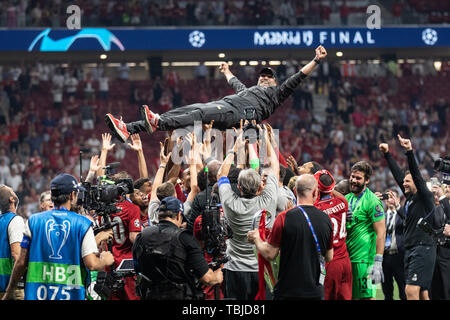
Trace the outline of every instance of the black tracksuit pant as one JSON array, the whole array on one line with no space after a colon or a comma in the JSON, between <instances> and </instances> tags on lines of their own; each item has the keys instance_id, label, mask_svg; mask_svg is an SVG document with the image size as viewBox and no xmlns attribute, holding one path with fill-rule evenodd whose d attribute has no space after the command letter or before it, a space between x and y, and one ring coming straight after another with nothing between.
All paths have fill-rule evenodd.
<instances>
[{"instance_id":1,"label":"black tracksuit pant","mask_svg":"<svg viewBox=\"0 0 450 320\"><path fill-rule=\"evenodd\" d=\"M240 124L240 119L245 119L245 110L240 110L224 101L221 100L207 103L198 103L185 106L170 110L160 115L160 118L158 122L158 129L164 131L169 131L194 125L194 122L198 121L204 123L209 123L214 119L214 128L221 130L223 130L234 127L238 128ZM145 129L144 119L135 122L127 123L127 129L130 134L138 133L146 130Z\"/></svg>"}]
</instances>

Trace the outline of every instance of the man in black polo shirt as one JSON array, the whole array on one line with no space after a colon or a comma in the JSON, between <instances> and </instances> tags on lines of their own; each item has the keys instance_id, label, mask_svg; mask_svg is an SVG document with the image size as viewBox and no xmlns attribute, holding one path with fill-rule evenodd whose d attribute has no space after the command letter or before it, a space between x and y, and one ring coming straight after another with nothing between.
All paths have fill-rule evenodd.
<instances>
[{"instance_id":1,"label":"man in black polo shirt","mask_svg":"<svg viewBox=\"0 0 450 320\"><path fill-rule=\"evenodd\" d=\"M325 262L331 261L333 257L332 234L332 225L329 216L316 208L314 204L319 194L317 180L311 174L303 174L296 180L297 207L281 213L277 216L270 235L267 241L262 241L257 229L248 232L247 237L249 242L254 243L257 249L266 260L273 261L280 252L280 267L277 282L274 289L274 300L312 299L316 300L323 299L324 294L323 286Z\"/></svg>"},{"instance_id":2,"label":"man in black polo shirt","mask_svg":"<svg viewBox=\"0 0 450 320\"><path fill-rule=\"evenodd\" d=\"M398 135L399 142L404 149L407 157L409 170L405 174L389 152L389 146L385 143L379 144L379 149L383 153L394 178L398 184L406 198L404 207L405 219L404 244L405 250L405 271L406 281L405 292L408 300L429 300L428 290L430 289L436 257L436 245L431 236L418 227L418 221L422 218L427 219L430 224L435 207L433 194L428 188L420 172L419 168L415 159L410 139L405 139Z\"/></svg>"}]
</instances>

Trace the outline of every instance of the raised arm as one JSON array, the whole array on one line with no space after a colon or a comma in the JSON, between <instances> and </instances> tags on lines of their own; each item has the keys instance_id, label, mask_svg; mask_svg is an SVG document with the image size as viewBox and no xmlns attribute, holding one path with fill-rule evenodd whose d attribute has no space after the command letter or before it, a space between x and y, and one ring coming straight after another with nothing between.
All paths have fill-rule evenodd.
<instances>
[{"instance_id":1,"label":"raised arm","mask_svg":"<svg viewBox=\"0 0 450 320\"><path fill-rule=\"evenodd\" d=\"M171 152L166 155L164 153L164 144L160 142L160 164L157 172L155 176L152 188L151 195L151 199L149 200L157 200L157 189L163 182L164 174L166 166L170 158L171 154Z\"/></svg>"},{"instance_id":2,"label":"raised arm","mask_svg":"<svg viewBox=\"0 0 450 320\"><path fill-rule=\"evenodd\" d=\"M277 95L280 103L282 102L290 96L294 90L301 82L304 79L313 72L313 71L321 62L327 55L326 49L322 46L320 46L315 49L315 55L314 59L301 68L300 71L290 77L279 86Z\"/></svg>"},{"instance_id":3,"label":"raised arm","mask_svg":"<svg viewBox=\"0 0 450 320\"><path fill-rule=\"evenodd\" d=\"M228 151L227 150L227 155L220 168L219 169L217 176L217 180L218 180L223 177L227 177L232 164L233 164L234 159L234 155L237 155L238 163L239 161L239 154L245 153L245 141L243 141L242 120L241 121L241 128L239 131L233 128L238 134L234 145L232 149Z\"/></svg>"},{"instance_id":4,"label":"raised arm","mask_svg":"<svg viewBox=\"0 0 450 320\"><path fill-rule=\"evenodd\" d=\"M94 179L96 176L96 172L100 169L98 163L99 165L99 160L100 160L98 155L95 155L91 157L90 166L88 174L85 180L85 182L93 183Z\"/></svg>"},{"instance_id":5,"label":"raised arm","mask_svg":"<svg viewBox=\"0 0 450 320\"><path fill-rule=\"evenodd\" d=\"M389 145L386 143L381 143L379 146L380 151L382 152L388 164L388 166L394 178L404 194L405 194L405 191L403 185L403 181L405 176L401 168L400 168L395 160L389 152Z\"/></svg>"},{"instance_id":6,"label":"raised arm","mask_svg":"<svg viewBox=\"0 0 450 320\"><path fill-rule=\"evenodd\" d=\"M320 64L323 59L327 56L327 53L324 47L320 45L315 50L315 55L314 59L309 62L309 63L302 67L300 71L307 76L312 73L316 66Z\"/></svg>"},{"instance_id":7,"label":"raised arm","mask_svg":"<svg viewBox=\"0 0 450 320\"><path fill-rule=\"evenodd\" d=\"M233 75L229 69L229 65L225 62L222 62L220 66L219 67L220 72L224 74L229 85L232 86L233 90L237 93L241 91L246 89L246 86L239 80Z\"/></svg>"},{"instance_id":8,"label":"raised arm","mask_svg":"<svg viewBox=\"0 0 450 320\"><path fill-rule=\"evenodd\" d=\"M140 137L138 133L131 135L131 139L132 143L128 143L128 144L132 150L137 151L139 172L140 178L148 178L148 171L146 162L143 150L142 143Z\"/></svg>"},{"instance_id":9,"label":"raised arm","mask_svg":"<svg viewBox=\"0 0 450 320\"><path fill-rule=\"evenodd\" d=\"M104 133L103 135L102 133L102 148L100 158L98 164L99 167L97 172L97 176L102 176L104 175L104 171L103 167L107 166L106 165L106 161L108 152L114 148L115 144L111 144L111 140L112 136L108 133Z\"/></svg>"},{"instance_id":10,"label":"raised arm","mask_svg":"<svg viewBox=\"0 0 450 320\"><path fill-rule=\"evenodd\" d=\"M410 139L405 139L398 135L398 138L401 145L406 151L407 158L410 172L418 193L421 197L424 203L429 213L434 207L434 197L431 191L427 188L426 182L423 178L416 161L413 151Z\"/></svg>"},{"instance_id":11,"label":"raised arm","mask_svg":"<svg viewBox=\"0 0 450 320\"><path fill-rule=\"evenodd\" d=\"M279 180L279 169L280 171L278 155L275 150L276 145L276 141L275 141L272 127L268 124L265 124L266 130L265 138L267 149L267 155L270 162L270 169L277 179L278 182Z\"/></svg>"}]
</instances>

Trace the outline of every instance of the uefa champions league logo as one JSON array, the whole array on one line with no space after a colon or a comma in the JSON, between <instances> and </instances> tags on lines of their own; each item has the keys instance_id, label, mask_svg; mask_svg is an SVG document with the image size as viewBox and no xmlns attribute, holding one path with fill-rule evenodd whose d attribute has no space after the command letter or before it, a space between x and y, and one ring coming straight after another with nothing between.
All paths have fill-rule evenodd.
<instances>
[{"instance_id":1,"label":"uefa champions league logo","mask_svg":"<svg viewBox=\"0 0 450 320\"><path fill-rule=\"evenodd\" d=\"M430 46L435 44L436 43L438 39L438 35L436 30L430 28L426 28L422 33L422 40L423 40L425 44L430 45Z\"/></svg>"},{"instance_id":2,"label":"uefa champions league logo","mask_svg":"<svg viewBox=\"0 0 450 320\"><path fill-rule=\"evenodd\" d=\"M204 44L206 40L205 38L205 34L203 32L196 30L189 34L189 41L192 46L197 48L201 48Z\"/></svg>"},{"instance_id":3,"label":"uefa champions league logo","mask_svg":"<svg viewBox=\"0 0 450 320\"><path fill-rule=\"evenodd\" d=\"M61 248L65 245L69 234L70 228L70 223L68 220L64 220L62 224L56 224L55 220L49 219L46 223L45 230L46 228L46 237L49 245L50 245L52 253L48 258L55 259L60 259L64 258L60 255Z\"/></svg>"}]
</instances>

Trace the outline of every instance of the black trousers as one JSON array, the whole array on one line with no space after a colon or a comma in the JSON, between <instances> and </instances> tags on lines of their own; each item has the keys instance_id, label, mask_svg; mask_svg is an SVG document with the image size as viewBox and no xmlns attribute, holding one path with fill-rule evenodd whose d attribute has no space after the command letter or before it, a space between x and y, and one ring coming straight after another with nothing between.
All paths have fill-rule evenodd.
<instances>
[{"instance_id":1,"label":"black trousers","mask_svg":"<svg viewBox=\"0 0 450 320\"><path fill-rule=\"evenodd\" d=\"M433 275L432 283L431 288L431 300L450 300L450 248L446 248L441 246L437 246L437 251L435 267Z\"/></svg>"},{"instance_id":2,"label":"black trousers","mask_svg":"<svg viewBox=\"0 0 450 320\"><path fill-rule=\"evenodd\" d=\"M231 271L227 269L223 269L224 279L224 297L229 299L244 300L254 300L257 294L259 289L259 285L258 272Z\"/></svg>"},{"instance_id":3,"label":"black trousers","mask_svg":"<svg viewBox=\"0 0 450 320\"><path fill-rule=\"evenodd\" d=\"M399 290L399 295L401 300L406 300L405 287L404 257L404 251L400 251L395 254L391 254L385 253L383 257L383 264L384 282L382 282L382 290L386 300L393 300L394 282L394 278L397 283Z\"/></svg>"},{"instance_id":4,"label":"black trousers","mask_svg":"<svg viewBox=\"0 0 450 320\"><path fill-rule=\"evenodd\" d=\"M158 129L164 131L169 131L189 126L193 126L195 122L209 123L214 119L214 128L221 130L225 130L234 127L238 128L240 124L240 118L245 119L245 111L238 109L223 101L222 100L206 103L198 103L185 106L170 110L160 115L160 118L158 124ZM130 134L138 133L146 130L145 129L144 120L128 123L127 124L127 129Z\"/></svg>"}]
</instances>

